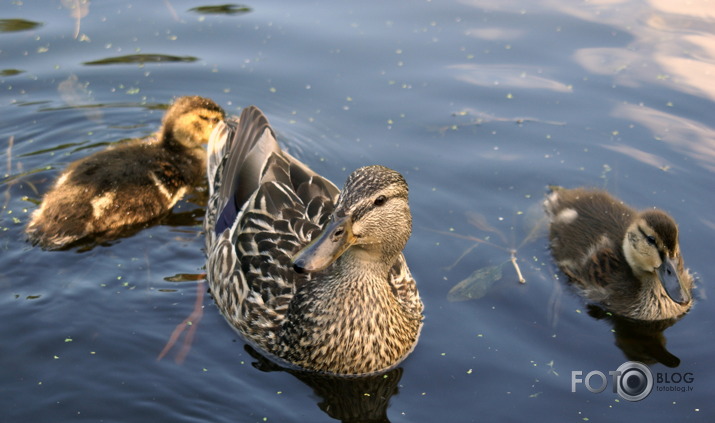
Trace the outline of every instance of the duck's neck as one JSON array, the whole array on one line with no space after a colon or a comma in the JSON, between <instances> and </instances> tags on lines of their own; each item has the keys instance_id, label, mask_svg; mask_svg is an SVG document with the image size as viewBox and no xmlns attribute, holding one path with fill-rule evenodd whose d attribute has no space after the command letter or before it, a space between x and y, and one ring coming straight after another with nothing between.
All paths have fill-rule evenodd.
<instances>
[{"instance_id":1,"label":"duck's neck","mask_svg":"<svg viewBox=\"0 0 715 423\"><path fill-rule=\"evenodd\" d=\"M370 313L379 314L385 309L392 309L395 300L388 281L390 269L397 257L384 257L378 260L368 251L352 248L347 251L327 271L317 275L314 281L310 285L309 289L316 300L330 302L329 310L334 311L336 319L348 318L343 311L348 310L366 315Z\"/></svg>"},{"instance_id":2,"label":"duck's neck","mask_svg":"<svg viewBox=\"0 0 715 423\"><path fill-rule=\"evenodd\" d=\"M334 266L336 270L340 270L340 272L331 272L335 274L342 273L345 279L349 279L348 276L355 278L371 278L384 283L387 279L391 268L397 259L397 255L387 255L376 249L370 249L355 247L351 247L337 260Z\"/></svg>"}]
</instances>

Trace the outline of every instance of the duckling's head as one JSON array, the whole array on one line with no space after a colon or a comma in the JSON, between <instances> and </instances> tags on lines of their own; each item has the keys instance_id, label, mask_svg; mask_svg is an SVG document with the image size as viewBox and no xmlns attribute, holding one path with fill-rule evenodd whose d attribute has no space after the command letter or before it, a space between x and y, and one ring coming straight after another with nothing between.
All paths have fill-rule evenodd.
<instances>
[{"instance_id":1,"label":"duckling's head","mask_svg":"<svg viewBox=\"0 0 715 423\"><path fill-rule=\"evenodd\" d=\"M385 167L376 165L359 168L348 177L335 209L326 227L316 239L294 256L293 263L295 270L299 272L315 272L325 269L349 250L352 256L366 262L371 262L370 266L382 264L389 268L405 246L411 234L412 219L408 202L408 185L400 173Z\"/></svg>"},{"instance_id":2,"label":"duckling's head","mask_svg":"<svg viewBox=\"0 0 715 423\"><path fill-rule=\"evenodd\" d=\"M166 112L162 123L161 138L164 143L179 145L189 148L196 148L208 142L209 137L213 129L225 116L223 109L210 99L198 96L185 96L177 99Z\"/></svg>"},{"instance_id":3,"label":"duckling's head","mask_svg":"<svg viewBox=\"0 0 715 423\"><path fill-rule=\"evenodd\" d=\"M640 214L634 223L629 226L623 241L623 249L626 260L635 274L641 281L656 280L661 284L670 298L677 303L683 305L690 303L691 299L691 282L687 273L682 271L683 267L678 241L678 229L674 220L667 214L659 210L649 210Z\"/></svg>"}]
</instances>

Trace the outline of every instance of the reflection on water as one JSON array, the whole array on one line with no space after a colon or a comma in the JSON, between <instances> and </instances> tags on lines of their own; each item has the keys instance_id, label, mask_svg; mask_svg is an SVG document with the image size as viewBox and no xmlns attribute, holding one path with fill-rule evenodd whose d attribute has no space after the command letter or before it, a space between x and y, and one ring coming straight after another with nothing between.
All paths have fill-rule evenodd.
<instances>
[{"instance_id":1,"label":"reflection on water","mask_svg":"<svg viewBox=\"0 0 715 423\"><path fill-rule=\"evenodd\" d=\"M403 374L403 369L398 367L387 372L375 375L356 377L343 377L317 374L319 373L292 370L281 367L264 357L250 346L245 346L246 351L257 361L252 364L263 372L282 371L289 373L310 387L321 399L317 406L331 418L347 423L388 423L387 410L391 398L398 393L398 385Z\"/></svg>"},{"instance_id":2,"label":"reflection on water","mask_svg":"<svg viewBox=\"0 0 715 423\"><path fill-rule=\"evenodd\" d=\"M495 65L473 64L452 65L450 68L458 70L457 79L474 85L487 87L500 86L517 89L534 89L547 90L557 92L572 92L572 87L558 81L542 76L543 70L538 68L520 65Z\"/></svg>"},{"instance_id":3,"label":"reflection on water","mask_svg":"<svg viewBox=\"0 0 715 423\"><path fill-rule=\"evenodd\" d=\"M707 124L672 114L655 108L642 105L623 104L616 107L613 114L637 121L649 129L657 140L661 140L672 146L674 150L690 157L704 168L715 172L715 128ZM656 165L668 165L667 161L661 157L655 157L650 153L633 148L628 151L623 151L637 160Z\"/></svg>"},{"instance_id":4,"label":"reflection on water","mask_svg":"<svg viewBox=\"0 0 715 423\"><path fill-rule=\"evenodd\" d=\"M618 85L643 88L652 85L660 85L686 93L715 99L715 87L712 83L712 76L715 72L715 15L711 4L707 2L695 2L684 7L677 0L654 0L647 3L620 1L618 13L606 5L592 5L590 13L586 4L582 10L566 9L583 19L610 24L619 30L629 32L634 38L626 45L619 48L584 48L577 51L573 58L586 69L595 74L612 75ZM597 13L606 9L609 13Z\"/></svg>"},{"instance_id":5,"label":"reflection on water","mask_svg":"<svg viewBox=\"0 0 715 423\"><path fill-rule=\"evenodd\" d=\"M606 320L613 328L616 345L621 349L626 357L632 361L638 361L648 364L660 363L671 368L678 367L681 360L666 349L667 341L663 332L680 320L680 318L657 321L641 321L618 316L608 312L595 305L588 305L588 314L598 320Z\"/></svg>"},{"instance_id":6,"label":"reflection on water","mask_svg":"<svg viewBox=\"0 0 715 423\"><path fill-rule=\"evenodd\" d=\"M653 0L648 2L616 1L599 1L577 4L562 0L547 0L531 7L549 12L557 11L584 21L612 27L610 37L604 38L600 44L580 47L573 52L572 60L591 75L610 76L613 81L612 87L620 92L629 89L647 90L664 89L715 101L715 86L712 82L715 74L715 10L710 2L691 2L686 8L678 0ZM665 140L712 171L715 167L715 140L713 126L683 118L682 104L671 101L657 104L619 102L612 106L612 115L632 120L650 129L656 138ZM477 85L499 84L501 79L507 84L517 84L522 87L563 90L571 87L541 76L532 71L520 75L518 67L503 69L478 66L478 70L466 69L460 78ZM521 1L493 2L486 0L461 0L466 4L485 9L521 15L531 12ZM666 160L626 147L619 147L618 151L643 162L660 167L669 165ZM471 35L493 39L495 34L524 42L525 34L516 31L486 30L470 31ZM620 40L625 40L622 45L614 45Z\"/></svg>"},{"instance_id":7,"label":"reflection on water","mask_svg":"<svg viewBox=\"0 0 715 423\"><path fill-rule=\"evenodd\" d=\"M605 145L604 148L617 152L623 155L628 156L637 161L666 171L671 168L670 162L665 158L632 146L621 144L616 145Z\"/></svg>"}]
</instances>

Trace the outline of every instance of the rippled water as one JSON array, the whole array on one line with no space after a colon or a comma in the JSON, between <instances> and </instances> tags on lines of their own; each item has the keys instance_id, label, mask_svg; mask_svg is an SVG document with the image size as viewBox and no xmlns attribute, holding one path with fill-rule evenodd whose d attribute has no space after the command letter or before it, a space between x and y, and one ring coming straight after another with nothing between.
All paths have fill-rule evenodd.
<instances>
[{"instance_id":1,"label":"rippled water","mask_svg":"<svg viewBox=\"0 0 715 423\"><path fill-rule=\"evenodd\" d=\"M573 2L558 0L356 2L352 1L262 2L220 6L187 1L137 2L64 1L45 3L13 1L0 4L0 193L0 322L0 421L190 421L291 422L340 420L410 422L503 420L514 421L712 420L714 310L706 289L715 270L710 253L715 226L712 213L715 164L715 84L715 10L708 1L679 2L674 0ZM131 237L85 251L44 252L25 243L22 227L60 170L69 163L121 139L148 135L159 126L163 105L182 94L208 95L233 114L249 103L264 109L287 149L340 185L352 169L376 162L397 169L408 178L415 230L405 252L425 302L425 325L418 348L393 374L359 383L293 376L254 359L217 311L200 279L204 269L201 191L183 200L170 218ZM636 207L662 207L678 220L685 263L699 276L698 303L688 315L665 331L667 355L658 331L627 328L620 322L591 317L585 304L568 290L550 260L544 233L537 230L541 202L548 184L603 186ZM688 392L654 390L645 400L629 403L610 390L594 395L582 385L571 393L571 371L616 370L628 357L651 357L654 375L693 374L693 381L659 385L693 389ZM177 363L183 339L162 361L156 359L172 332L192 311L199 291L204 315L192 318L194 337L184 361ZM476 271L498 269L503 277L469 301L449 290ZM509 261L512 248L527 282L521 285Z\"/></svg>"}]
</instances>

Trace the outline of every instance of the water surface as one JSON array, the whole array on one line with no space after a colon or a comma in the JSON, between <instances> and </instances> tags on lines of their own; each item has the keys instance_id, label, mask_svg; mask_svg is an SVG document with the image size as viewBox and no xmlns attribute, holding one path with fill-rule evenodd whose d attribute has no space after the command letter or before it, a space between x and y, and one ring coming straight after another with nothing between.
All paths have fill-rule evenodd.
<instances>
[{"instance_id":1,"label":"water surface","mask_svg":"<svg viewBox=\"0 0 715 423\"><path fill-rule=\"evenodd\" d=\"M580 3L558 0L356 2L352 1L268 1L230 5L170 0L159 2L7 2L0 6L0 157L2 204L0 219L0 319L3 323L0 350L0 421L187 421L248 422L361 421L428 422L515 421L712 420L715 309L707 297L709 280L715 271L710 252L715 225L712 215L715 163L714 85L715 61L715 13L707 1L601 1ZM425 325L418 348L393 374L361 385L314 379L279 371L253 357L218 312L200 281L204 265L201 191L187 197L163 223L107 245L83 251L46 252L26 244L22 229L40 199L65 165L121 139L150 135L159 125L163 107L177 95L208 95L233 114L253 103L266 112L286 149L339 185L359 165L382 164L403 172L409 183L415 230L405 252L425 303ZM680 361L674 369L652 360L653 373L693 373L692 392L653 391L644 401L630 403L609 390L595 395L582 387L571 393L571 371L614 370L639 348L652 356L658 348L637 339L630 343L614 336L629 332L616 322L591 317L585 304L570 292L550 260L544 233L521 245L538 220L540 204L549 184L604 187L638 208L658 206L678 220L685 263L699 276L698 302L689 314L664 332L667 350ZM476 300L449 301L449 289L478 270L501 265L502 277ZM203 299L203 316L192 321L195 335L184 361L175 362L182 345L156 360L173 330L193 309L197 291ZM520 284L508 258L513 247L526 283ZM476 243L471 238L487 239L500 247Z\"/></svg>"}]
</instances>

